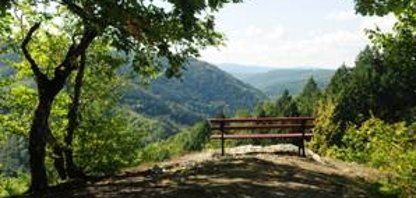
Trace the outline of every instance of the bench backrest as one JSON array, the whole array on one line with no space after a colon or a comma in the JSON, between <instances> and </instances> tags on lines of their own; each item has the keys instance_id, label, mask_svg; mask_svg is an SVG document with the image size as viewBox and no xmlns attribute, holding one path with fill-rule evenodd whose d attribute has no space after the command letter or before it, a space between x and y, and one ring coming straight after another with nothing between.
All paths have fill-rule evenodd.
<instances>
[{"instance_id":1,"label":"bench backrest","mask_svg":"<svg viewBox=\"0 0 416 198\"><path fill-rule=\"evenodd\" d=\"M216 139L221 139L221 155L225 154L224 140L230 138L230 139L249 138L300 138L301 142L299 146L299 155L306 156L305 148L304 143L306 136L311 137L312 133L306 134L310 129L314 127L313 123L314 119L313 117L268 117L264 118L213 118L209 120L211 127L211 132L216 130L222 133L219 135L212 135L211 138ZM267 134L233 135L225 135L225 131L246 130L257 130L259 129L268 130L272 130L279 129L279 134ZM291 129L295 130L295 132L288 132L290 133L280 132L280 130Z\"/></svg>"},{"instance_id":2,"label":"bench backrest","mask_svg":"<svg viewBox=\"0 0 416 198\"><path fill-rule=\"evenodd\" d=\"M244 130L267 129L300 129L303 131L314 127L313 122L315 118L313 117L267 117L263 118L213 118L209 119L210 124L213 131L217 130L223 132L231 130Z\"/></svg>"}]
</instances>

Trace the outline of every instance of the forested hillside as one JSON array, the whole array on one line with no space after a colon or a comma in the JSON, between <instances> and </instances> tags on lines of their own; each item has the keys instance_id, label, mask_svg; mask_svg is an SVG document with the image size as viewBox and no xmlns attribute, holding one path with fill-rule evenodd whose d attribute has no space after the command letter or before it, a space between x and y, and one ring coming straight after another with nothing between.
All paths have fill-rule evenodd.
<instances>
[{"instance_id":1,"label":"forested hillside","mask_svg":"<svg viewBox=\"0 0 416 198\"><path fill-rule=\"evenodd\" d=\"M227 114L232 114L238 109L245 108L252 109L260 101L264 100L266 97L262 92L248 85L208 63L192 59L185 64L183 74L178 78L169 78L161 76L151 82L148 87L143 86L133 79L126 90L122 100L134 110L138 112L147 114L148 116L163 118L168 121L172 121L176 123L188 125L194 123L210 116L214 116L223 112Z\"/></svg>"}]
</instances>

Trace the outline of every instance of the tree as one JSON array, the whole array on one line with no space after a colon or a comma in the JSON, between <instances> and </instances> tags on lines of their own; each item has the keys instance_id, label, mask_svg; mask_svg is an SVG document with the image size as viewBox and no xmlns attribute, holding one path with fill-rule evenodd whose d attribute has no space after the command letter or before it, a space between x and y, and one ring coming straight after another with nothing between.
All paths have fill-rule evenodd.
<instances>
[{"instance_id":1,"label":"tree","mask_svg":"<svg viewBox=\"0 0 416 198\"><path fill-rule=\"evenodd\" d=\"M276 107L277 111L275 116L282 116L286 117L291 116L299 116L299 112L296 101L292 99L292 96L290 95L288 90L284 90L284 91L281 97L277 99L276 103Z\"/></svg>"},{"instance_id":2,"label":"tree","mask_svg":"<svg viewBox=\"0 0 416 198\"><path fill-rule=\"evenodd\" d=\"M38 91L38 103L34 115L29 135L29 145L31 176L31 186L29 190L35 192L43 191L47 186L47 179L44 161L46 141L47 137L52 135L49 124L49 119L52 107L56 97L60 93L71 73L80 67L88 49L95 39L111 40L111 49L124 51L137 72L144 75L151 75L158 71L158 57L166 57L171 65L166 71L167 76L176 76L180 74L182 62L188 57L198 56L199 49L207 46L220 44L222 36L215 31L213 13L231 1L225 0L195 1L173 0L163 2L172 8L167 8L152 1L147 2L139 1L113 1L65 0L59 1L49 0L43 1L33 0L19 1L5 0L0 5L0 9L2 16L0 24L12 35L16 22L20 22L20 31L24 31L28 26L27 34L0 40L22 40L21 47L22 52L32 70ZM34 49L30 46L32 40L36 41L40 33L47 36L60 35L66 38L68 46L67 51L54 52L57 64L41 65L33 57ZM234 0L231 2L239 2L239 0ZM14 13L13 10L20 10Z\"/></svg>"},{"instance_id":3,"label":"tree","mask_svg":"<svg viewBox=\"0 0 416 198\"><path fill-rule=\"evenodd\" d=\"M299 107L299 110L302 115L306 115L310 116L313 114L317 104L316 104L319 99L321 96L321 92L317 84L313 78L314 77L310 77L305 85L303 90L297 99L297 103Z\"/></svg>"},{"instance_id":4,"label":"tree","mask_svg":"<svg viewBox=\"0 0 416 198\"><path fill-rule=\"evenodd\" d=\"M382 56L382 60L383 64L387 65L386 74L382 79L385 83L387 87L394 87L388 95L391 99L400 98L400 100L383 101L390 107L397 107L398 109L392 117L394 121L401 117L410 120L414 119L416 110L416 95L414 91L416 87L415 77L416 67L415 57L416 49L416 11L415 7L416 3L414 0L404 1L398 1L390 0L382 1L376 0L372 1L356 0L356 11L363 15L376 15L383 16L389 14L393 14L396 18L396 22L393 29L395 31L385 33L378 29L372 30L368 30L369 36L374 46ZM395 82L390 79L394 79L400 82Z\"/></svg>"},{"instance_id":5,"label":"tree","mask_svg":"<svg viewBox=\"0 0 416 198\"><path fill-rule=\"evenodd\" d=\"M267 101L262 101L258 103L255 107L254 111L254 115L257 117L270 117L277 116L276 110L277 111L275 104L273 101L269 101L265 100Z\"/></svg>"},{"instance_id":6,"label":"tree","mask_svg":"<svg viewBox=\"0 0 416 198\"><path fill-rule=\"evenodd\" d=\"M377 15L381 16L386 15L390 13L393 13L398 16L402 15L406 15L415 12L415 1L413 0L403 0L399 1L395 0L354 0L355 2L355 8L358 13L365 15Z\"/></svg>"},{"instance_id":7,"label":"tree","mask_svg":"<svg viewBox=\"0 0 416 198\"><path fill-rule=\"evenodd\" d=\"M338 94L336 94L338 103L334 115L335 122L341 122L341 127L345 129L348 122L359 124L367 119L373 114L378 116L387 117L380 115L389 107L382 105L382 101L386 100L386 91L387 91L385 83L381 80L382 76L386 75L384 68L387 66L381 62L382 57L380 55L374 48L366 47L357 57L354 68L353 68L348 76L344 76L348 81L344 83L340 89Z\"/></svg>"},{"instance_id":8,"label":"tree","mask_svg":"<svg viewBox=\"0 0 416 198\"><path fill-rule=\"evenodd\" d=\"M404 42L401 46L397 46L393 49L389 48L385 48L381 51L375 47L366 47L358 56L355 65L345 76L338 80L345 79L338 91L334 91L335 84L333 84L327 89L333 89L327 93L332 92L336 97L338 103L335 111L334 118L336 122L341 122L341 127L345 127L349 122L359 125L364 121L373 116L377 117L387 122L391 123L405 120L410 121L414 120L416 105L416 95L414 91L416 88L415 78L413 74L416 70L415 63L407 60L410 57L402 57L413 50L414 47L407 46ZM333 78L332 82L339 81ZM336 75L334 78L341 77ZM404 47L406 51L402 51Z\"/></svg>"},{"instance_id":9,"label":"tree","mask_svg":"<svg viewBox=\"0 0 416 198\"><path fill-rule=\"evenodd\" d=\"M325 92L326 95L337 96L341 95L344 89L348 83L350 79L351 73L353 69L352 68L348 68L345 64L342 64L341 67L338 68L335 73L331 79L329 84L325 91L326 93Z\"/></svg>"}]
</instances>

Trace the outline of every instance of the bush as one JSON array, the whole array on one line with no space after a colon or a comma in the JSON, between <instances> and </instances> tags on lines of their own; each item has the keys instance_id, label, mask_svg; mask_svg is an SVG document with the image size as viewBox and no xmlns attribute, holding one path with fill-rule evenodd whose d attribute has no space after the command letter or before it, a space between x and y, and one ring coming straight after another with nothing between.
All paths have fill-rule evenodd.
<instances>
[{"instance_id":1,"label":"bush","mask_svg":"<svg viewBox=\"0 0 416 198\"><path fill-rule=\"evenodd\" d=\"M139 154L139 162L143 163L146 162L155 162L164 160L174 156L180 155L192 151L198 151L203 149L209 140L209 126L207 122L197 123L194 127L185 130L168 139L164 140L154 143L148 145L141 150Z\"/></svg>"},{"instance_id":2,"label":"bush","mask_svg":"<svg viewBox=\"0 0 416 198\"><path fill-rule=\"evenodd\" d=\"M136 157L140 151L144 146L145 137L150 132L155 132L159 129L156 124L141 116L125 111L107 111L102 112L99 106L97 111L91 103L88 114L90 114L89 120L84 119L77 132L74 143L74 156L77 163L84 170L88 173L97 175L110 174L127 167L135 166L138 162ZM108 115L110 113L113 115Z\"/></svg>"},{"instance_id":3,"label":"bush","mask_svg":"<svg viewBox=\"0 0 416 198\"><path fill-rule=\"evenodd\" d=\"M141 163L146 162L154 162L161 161L167 159L173 155L173 153L165 143L165 141L161 141L161 142L154 143L147 146L139 153L139 160Z\"/></svg>"},{"instance_id":4,"label":"bush","mask_svg":"<svg viewBox=\"0 0 416 198\"><path fill-rule=\"evenodd\" d=\"M16 177L9 177L2 175L0 175L0 197L7 197L11 196L20 195L24 193L29 185L29 178L30 178L28 174L19 173Z\"/></svg>"},{"instance_id":5,"label":"bush","mask_svg":"<svg viewBox=\"0 0 416 198\"><path fill-rule=\"evenodd\" d=\"M416 135L415 133L416 123L414 123L410 126L406 126L405 122L401 122L393 124L389 124L377 118L373 117L362 123L361 127L351 126L348 128L342 141L344 146L332 149L332 153L336 153L337 157L345 160L354 161L367 164L393 174L389 177L380 182L384 185L380 190L388 194L394 194L399 193L403 197L409 197L416 196Z\"/></svg>"},{"instance_id":6,"label":"bush","mask_svg":"<svg viewBox=\"0 0 416 198\"><path fill-rule=\"evenodd\" d=\"M317 112L314 124L313 133L314 134L312 140L308 143L308 147L315 152L322 154L327 155L331 148L335 146L340 144L343 133L340 129L339 124L333 122L332 120L336 108L336 104L335 99L331 98L327 98L318 102Z\"/></svg>"},{"instance_id":7,"label":"bush","mask_svg":"<svg viewBox=\"0 0 416 198\"><path fill-rule=\"evenodd\" d=\"M196 125L194 128L189 134L189 138L185 139L184 148L182 148L186 151L198 151L203 149L205 144L209 141L210 131L209 124L206 122ZM179 142L178 142L179 144L181 143Z\"/></svg>"}]
</instances>

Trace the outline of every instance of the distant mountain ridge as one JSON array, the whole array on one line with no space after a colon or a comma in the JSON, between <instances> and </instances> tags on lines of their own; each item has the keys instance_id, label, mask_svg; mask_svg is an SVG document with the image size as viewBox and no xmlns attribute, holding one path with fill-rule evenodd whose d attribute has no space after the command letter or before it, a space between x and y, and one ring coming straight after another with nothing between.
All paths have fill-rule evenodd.
<instances>
[{"instance_id":1,"label":"distant mountain ridge","mask_svg":"<svg viewBox=\"0 0 416 198\"><path fill-rule=\"evenodd\" d=\"M307 66L292 68L279 68L279 69L261 66L251 66L234 64L225 64L219 64L217 67L231 74L235 77L243 81L264 92L268 97L277 97L281 95L286 88L291 94L296 95L300 93L309 78L313 77L321 89L324 89L328 85L331 78L334 74L336 70L328 69L324 69L316 68L311 66L307 67Z\"/></svg>"},{"instance_id":2,"label":"distant mountain ridge","mask_svg":"<svg viewBox=\"0 0 416 198\"><path fill-rule=\"evenodd\" d=\"M216 64L217 67L222 70L230 74L239 79L241 79L247 77L251 75L256 74L267 72L272 70L275 68L262 66L246 65L242 65L230 63L222 63L220 64Z\"/></svg>"},{"instance_id":3,"label":"distant mountain ridge","mask_svg":"<svg viewBox=\"0 0 416 198\"><path fill-rule=\"evenodd\" d=\"M327 69L276 69L265 73L257 74L253 75L242 78L243 81L261 90L269 96L272 97L276 97L281 95L286 88L292 95L296 95L300 93L309 78L313 77L317 84L319 88L323 89L326 88L335 72L335 70Z\"/></svg>"}]
</instances>

